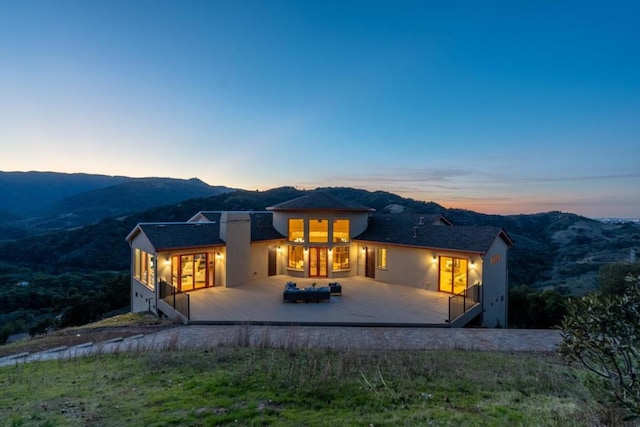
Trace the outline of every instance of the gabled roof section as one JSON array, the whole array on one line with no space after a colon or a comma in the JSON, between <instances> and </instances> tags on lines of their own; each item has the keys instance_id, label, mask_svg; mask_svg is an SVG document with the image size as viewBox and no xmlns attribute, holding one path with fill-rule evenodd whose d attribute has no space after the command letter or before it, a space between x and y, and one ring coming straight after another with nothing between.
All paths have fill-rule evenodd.
<instances>
[{"instance_id":1,"label":"gabled roof section","mask_svg":"<svg viewBox=\"0 0 640 427\"><path fill-rule=\"evenodd\" d=\"M127 237L127 241L131 242L136 235L141 232L145 234L155 249L155 251L177 249L224 245L226 243L220 239L220 224L218 220L217 222L171 223L146 223L138 224L131 233Z\"/></svg>"},{"instance_id":2,"label":"gabled roof section","mask_svg":"<svg viewBox=\"0 0 640 427\"><path fill-rule=\"evenodd\" d=\"M325 192L321 191L314 191L299 197L267 208L267 210L276 211L291 211L310 210L351 211L374 212L373 208L368 207L351 202L332 196Z\"/></svg>"},{"instance_id":3,"label":"gabled roof section","mask_svg":"<svg viewBox=\"0 0 640 427\"><path fill-rule=\"evenodd\" d=\"M479 253L486 253L496 238L502 238L509 247L514 243L503 229L491 226L450 226L434 225L425 221L421 225L419 219L420 215L376 214L370 217L368 228L353 240L401 245Z\"/></svg>"},{"instance_id":4,"label":"gabled roof section","mask_svg":"<svg viewBox=\"0 0 640 427\"><path fill-rule=\"evenodd\" d=\"M221 211L200 211L190 218L187 222L215 222L219 223L221 216Z\"/></svg>"},{"instance_id":5,"label":"gabled roof section","mask_svg":"<svg viewBox=\"0 0 640 427\"><path fill-rule=\"evenodd\" d=\"M251 222L251 241L253 242L257 241L276 240L286 238L274 229L273 224L273 214L270 212L250 212Z\"/></svg>"},{"instance_id":6,"label":"gabled roof section","mask_svg":"<svg viewBox=\"0 0 640 427\"><path fill-rule=\"evenodd\" d=\"M416 216L418 219L418 225L422 225L426 224L431 225L442 225L451 226L454 224L448 219L440 214L421 214Z\"/></svg>"}]
</instances>

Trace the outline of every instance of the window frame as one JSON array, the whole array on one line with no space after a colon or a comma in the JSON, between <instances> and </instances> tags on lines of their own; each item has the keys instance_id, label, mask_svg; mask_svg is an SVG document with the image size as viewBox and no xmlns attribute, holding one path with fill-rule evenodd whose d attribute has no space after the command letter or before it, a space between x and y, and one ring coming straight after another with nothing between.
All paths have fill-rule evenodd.
<instances>
[{"instance_id":1,"label":"window frame","mask_svg":"<svg viewBox=\"0 0 640 427\"><path fill-rule=\"evenodd\" d=\"M388 266L388 257L387 248L378 247L377 249L376 247L376 267L379 269L383 270L387 270Z\"/></svg>"},{"instance_id":2,"label":"window frame","mask_svg":"<svg viewBox=\"0 0 640 427\"><path fill-rule=\"evenodd\" d=\"M329 243L329 220L320 218L313 218L308 220L309 234L308 239L309 243ZM314 233L318 233L318 237L315 236Z\"/></svg>"},{"instance_id":3,"label":"window frame","mask_svg":"<svg viewBox=\"0 0 640 427\"><path fill-rule=\"evenodd\" d=\"M302 218L288 218L288 231L287 229L288 236L288 242L305 243L305 220ZM292 224L295 222L300 222L301 228L301 237L295 236L294 238L293 234L293 229ZM300 233L297 230L296 233Z\"/></svg>"},{"instance_id":4,"label":"window frame","mask_svg":"<svg viewBox=\"0 0 640 427\"><path fill-rule=\"evenodd\" d=\"M304 247L297 245L288 245L287 256L287 269L298 271L304 271L305 264L304 259ZM301 262L301 267L297 267L299 262ZM295 255L292 258L292 254Z\"/></svg>"},{"instance_id":5,"label":"window frame","mask_svg":"<svg viewBox=\"0 0 640 427\"><path fill-rule=\"evenodd\" d=\"M340 246L336 247L333 247L332 252L332 271L344 271L350 269L350 247L346 246ZM340 258L341 254L347 259L337 264L336 263L337 258Z\"/></svg>"},{"instance_id":6,"label":"window frame","mask_svg":"<svg viewBox=\"0 0 640 427\"><path fill-rule=\"evenodd\" d=\"M340 219L334 219L332 225L332 241L335 243L346 243L350 242L350 219L346 219L342 218ZM343 222L346 222L346 239L343 240L336 235L336 225ZM342 233L344 232L339 232Z\"/></svg>"}]
</instances>

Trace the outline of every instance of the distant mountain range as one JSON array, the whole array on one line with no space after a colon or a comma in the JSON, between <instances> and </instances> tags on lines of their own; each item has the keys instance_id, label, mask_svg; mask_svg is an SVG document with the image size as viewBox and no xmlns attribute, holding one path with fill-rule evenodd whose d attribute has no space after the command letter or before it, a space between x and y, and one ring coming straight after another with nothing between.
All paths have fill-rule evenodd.
<instances>
[{"instance_id":1,"label":"distant mountain range","mask_svg":"<svg viewBox=\"0 0 640 427\"><path fill-rule=\"evenodd\" d=\"M66 229L92 223L104 218L122 215L164 205L177 203L191 198L208 197L233 191L233 189L222 186L211 186L196 178L187 180L168 178L133 178L121 176L113 176L82 174L71 174L48 172L0 172L0 226L14 230L23 229L33 232L55 229ZM0 228L0 240L4 237Z\"/></svg>"},{"instance_id":2,"label":"distant mountain range","mask_svg":"<svg viewBox=\"0 0 640 427\"><path fill-rule=\"evenodd\" d=\"M28 265L34 269L44 269L62 272L75 269L124 271L128 269L130 254L124 238L137 223L156 221L185 221L200 210L263 210L267 207L303 195L305 191L284 187L263 191L234 190L226 187L208 185L197 179L139 178L33 173L0 173L0 217L0 263ZM640 223L605 223L570 213L551 212L528 215L488 215L460 209L447 209L433 202L423 202L380 191L373 192L351 188L322 188L332 195L385 212L401 215L408 213L441 213L457 225L491 225L504 228L516 243L509 253L509 276L511 285L526 285L536 288L552 288L567 294L581 295L596 286L598 268L605 263L627 261L636 253L640 253Z\"/></svg>"}]
</instances>

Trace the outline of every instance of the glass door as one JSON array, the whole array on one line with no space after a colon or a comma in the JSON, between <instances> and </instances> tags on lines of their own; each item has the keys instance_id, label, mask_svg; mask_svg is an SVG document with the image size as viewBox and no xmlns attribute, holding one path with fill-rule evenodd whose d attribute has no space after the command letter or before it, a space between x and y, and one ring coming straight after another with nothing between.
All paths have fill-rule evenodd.
<instances>
[{"instance_id":1,"label":"glass door","mask_svg":"<svg viewBox=\"0 0 640 427\"><path fill-rule=\"evenodd\" d=\"M457 294L467 289L468 275L468 260L449 257L440 257L440 267L439 290L445 292Z\"/></svg>"},{"instance_id":2,"label":"glass door","mask_svg":"<svg viewBox=\"0 0 640 427\"><path fill-rule=\"evenodd\" d=\"M328 249L325 247L310 247L309 250L309 277L327 277L328 273Z\"/></svg>"}]
</instances>

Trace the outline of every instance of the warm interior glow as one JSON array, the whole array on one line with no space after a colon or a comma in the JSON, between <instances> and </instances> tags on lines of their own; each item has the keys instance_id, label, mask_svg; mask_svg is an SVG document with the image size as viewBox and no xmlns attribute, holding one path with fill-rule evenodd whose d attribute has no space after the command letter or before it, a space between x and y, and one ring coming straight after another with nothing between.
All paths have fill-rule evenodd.
<instances>
[{"instance_id":1,"label":"warm interior glow","mask_svg":"<svg viewBox=\"0 0 640 427\"><path fill-rule=\"evenodd\" d=\"M461 259L449 257L440 257L440 267L439 290L444 292L457 293L464 291L467 287L468 278L467 273L468 261L465 259Z\"/></svg>"},{"instance_id":2,"label":"warm interior glow","mask_svg":"<svg viewBox=\"0 0 640 427\"><path fill-rule=\"evenodd\" d=\"M332 266L333 270L344 270L349 269L349 247L335 247L333 253L333 262Z\"/></svg>"},{"instance_id":3,"label":"warm interior glow","mask_svg":"<svg viewBox=\"0 0 640 427\"><path fill-rule=\"evenodd\" d=\"M288 237L289 241L294 242L304 242L304 219L288 219Z\"/></svg>"},{"instance_id":4,"label":"warm interior glow","mask_svg":"<svg viewBox=\"0 0 640 427\"><path fill-rule=\"evenodd\" d=\"M296 246L290 245L288 252L288 268L298 270L303 270L304 266L304 259L303 248L300 246Z\"/></svg>"},{"instance_id":5,"label":"warm interior glow","mask_svg":"<svg viewBox=\"0 0 640 427\"><path fill-rule=\"evenodd\" d=\"M333 242L349 242L350 237L349 234L350 221L347 219L339 219L333 221Z\"/></svg>"},{"instance_id":6,"label":"warm interior glow","mask_svg":"<svg viewBox=\"0 0 640 427\"><path fill-rule=\"evenodd\" d=\"M325 219L310 219L309 222L309 242L316 243L324 243L328 242L328 226L329 222Z\"/></svg>"}]
</instances>

